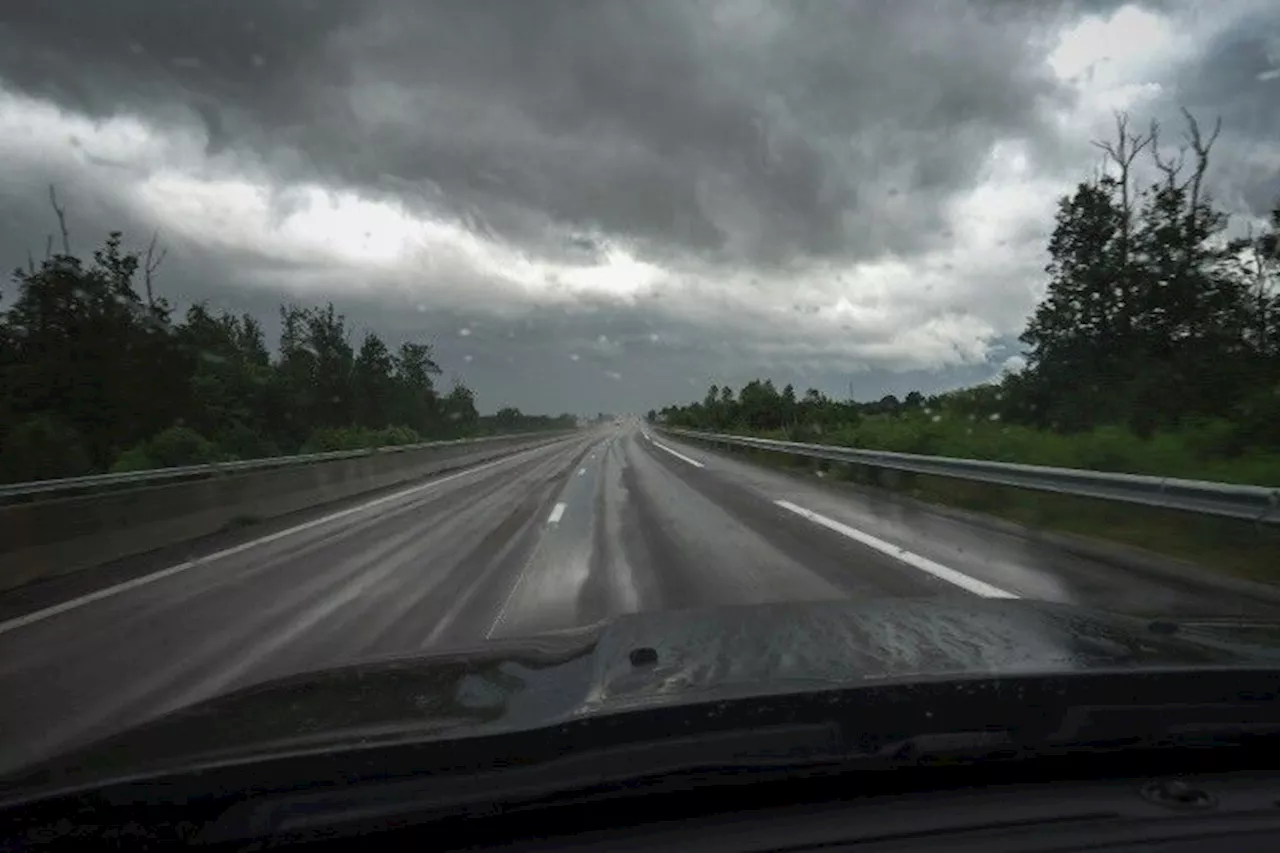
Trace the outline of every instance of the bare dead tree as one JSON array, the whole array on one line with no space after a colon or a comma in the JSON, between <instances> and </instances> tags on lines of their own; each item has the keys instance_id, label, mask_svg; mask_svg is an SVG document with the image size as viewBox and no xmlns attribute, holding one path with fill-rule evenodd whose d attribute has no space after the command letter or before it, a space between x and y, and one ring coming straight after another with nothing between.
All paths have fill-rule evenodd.
<instances>
[{"instance_id":1,"label":"bare dead tree","mask_svg":"<svg viewBox=\"0 0 1280 853\"><path fill-rule=\"evenodd\" d=\"M1190 191L1187 226L1189 232L1196 234L1197 230L1204 175L1207 171L1209 163L1209 154L1221 131L1222 121L1220 115L1216 120L1213 132L1207 140L1203 138L1198 123L1190 111L1183 107L1182 112L1187 122L1188 127L1185 138L1196 158L1195 169L1189 182Z\"/></svg>"},{"instance_id":2,"label":"bare dead tree","mask_svg":"<svg viewBox=\"0 0 1280 853\"><path fill-rule=\"evenodd\" d=\"M158 229L153 234L147 249L143 264L144 282L148 308L154 308L153 289L153 277L167 255L167 248L161 247L157 254Z\"/></svg>"},{"instance_id":3,"label":"bare dead tree","mask_svg":"<svg viewBox=\"0 0 1280 853\"><path fill-rule=\"evenodd\" d=\"M1178 191L1185 188L1185 183L1180 186L1177 181L1185 166L1187 150L1185 146L1179 147L1176 158L1161 156L1159 144L1158 126L1153 126L1154 141L1152 147L1152 157L1156 167L1164 174L1164 183L1167 190Z\"/></svg>"},{"instance_id":4,"label":"bare dead tree","mask_svg":"<svg viewBox=\"0 0 1280 853\"><path fill-rule=\"evenodd\" d=\"M54 185L50 184L49 189L49 198L57 218L61 235L63 247L63 255L71 256L71 249L69 241L69 234L66 222L65 213L65 209L59 206Z\"/></svg>"},{"instance_id":5,"label":"bare dead tree","mask_svg":"<svg viewBox=\"0 0 1280 853\"><path fill-rule=\"evenodd\" d=\"M1248 274L1253 280L1252 296L1259 350L1267 355L1280 350L1273 346L1276 324L1272 322L1275 310L1272 306L1277 280L1280 275L1280 242L1277 238L1280 217L1274 214L1272 230L1257 235L1251 224L1248 229L1246 237L1232 246L1237 247L1242 244L1249 249L1247 262ZM1280 204L1276 210L1280 214Z\"/></svg>"},{"instance_id":6,"label":"bare dead tree","mask_svg":"<svg viewBox=\"0 0 1280 853\"><path fill-rule=\"evenodd\" d=\"M1129 116L1118 110L1115 114L1116 135L1114 141L1094 141L1093 145L1104 152L1107 161L1114 164L1120 195L1121 220L1120 225L1118 267L1121 279L1118 283L1124 303L1120 312L1124 332L1129 331L1130 313L1133 309L1132 298L1132 284L1129 273L1131 266L1131 239L1134 217L1131 171L1133 163L1143 150L1154 144L1158 131L1157 125L1153 122L1147 134L1130 133L1129 128Z\"/></svg>"},{"instance_id":7,"label":"bare dead tree","mask_svg":"<svg viewBox=\"0 0 1280 853\"><path fill-rule=\"evenodd\" d=\"M1204 244L1212 229L1215 215L1204 203L1204 179L1209 166L1211 150L1221 130L1221 118L1217 120L1213 131L1207 138L1203 135L1196 118L1184 107L1182 111L1187 127L1176 157L1160 155L1158 139L1153 145L1152 154L1156 167L1164 174L1163 191L1185 211L1169 212L1172 222L1180 233L1177 244L1171 247L1171 255L1176 261L1167 283L1183 292L1185 288L1200 285L1190 278L1192 271L1205 261L1210 251ZM1185 292L1182 298L1188 301L1187 312L1197 297ZM1188 154L1192 159L1190 173L1184 177L1184 171L1188 165ZM1192 321L1184 317L1182 326Z\"/></svg>"},{"instance_id":8,"label":"bare dead tree","mask_svg":"<svg viewBox=\"0 0 1280 853\"><path fill-rule=\"evenodd\" d=\"M1251 250L1252 272L1254 279L1254 303L1255 321L1257 325L1258 345L1259 350L1264 353L1269 352L1269 287L1269 266L1261 238L1256 238L1251 224L1246 238Z\"/></svg>"},{"instance_id":9,"label":"bare dead tree","mask_svg":"<svg viewBox=\"0 0 1280 853\"><path fill-rule=\"evenodd\" d=\"M1095 141L1091 144L1103 151L1109 161L1114 164L1117 171L1116 179L1121 195L1121 207L1125 217L1121 224L1122 233L1121 238L1122 252L1127 252L1132 215L1131 178L1131 168L1133 163L1143 150L1152 144L1156 133L1156 127L1154 123L1149 134L1142 135L1128 132L1129 116L1124 112L1115 112L1116 136L1115 141Z\"/></svg>"}]
</instances>

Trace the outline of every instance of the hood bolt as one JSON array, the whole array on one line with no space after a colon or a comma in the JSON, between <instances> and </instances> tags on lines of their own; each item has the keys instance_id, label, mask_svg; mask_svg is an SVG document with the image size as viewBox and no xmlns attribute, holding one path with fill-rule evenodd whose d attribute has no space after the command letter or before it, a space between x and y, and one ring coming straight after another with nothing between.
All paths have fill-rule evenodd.
<instances>
[{"instance_id":1,"label":"hood bolt","mask_svg":"<svg viewBox=\"0 0 1280 853\"><path fill-rule=\"evenodd\" d=\"M651 666L657 663L658 659L658 655L656 649L649 647L638 647L633 649L629 653L629 660L633 667L644 667Z\"/></svg>"},{"instance_id":2,"label":"hood bolt","mask_svg":"<svg viewBox=\"0 0 1280 853\"><path fill-rule=\"evenodd\" d=\"M1217 803L1216 798L1206 790L1177 779L1165 779L1149 783L1140 789L1141 795L1152 803L1174 809L1185 810L1205 809L1214 807Z\"/></svg>"}]
</instances>

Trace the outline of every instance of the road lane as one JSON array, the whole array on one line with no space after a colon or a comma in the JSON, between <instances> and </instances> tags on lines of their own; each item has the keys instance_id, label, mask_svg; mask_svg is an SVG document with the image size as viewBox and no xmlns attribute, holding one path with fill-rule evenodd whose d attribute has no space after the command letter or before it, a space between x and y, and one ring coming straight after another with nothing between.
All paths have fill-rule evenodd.
<instances>
[{"instance_id":1,"label":"road lane","mask_svg":"<svg viewBox=\"0 0 1280 853\"><path fill-rule=\"evenodd\" d=\"M300 670L333 665L363 657L414 651L443 622L456 602L470 600L477 586L499 585L518 571L557 490L599 435L583 435L511 457L499 463L438 479L438 485L266 541L0 635L0 768L8 768L92 736L245 683ZM471 626L463 626L458 639L477 639Z\"/></svg>"},{"instance_id":2,"label":"road lane","mask_svg":"<svg viewBox=\"0 0 1280 853\"><path fill-rule=\"evenodd\" d=\"M688 477L702 467L693 450L675 450L644 438L640 430L627 427L605 441L599 453L588 455L586 475L572 478L558 499L566 508L559 523L548 527L490 630L489 637L514 637L590 623L624 612L848 597L956 594L956 590L926 575L901 573L897 561L835 536L816 535L811 523L781 509L763 495L736 493L731 483L719 489Z\"/></svg>"},{"instance_id":3,"label":"road lane","mask_svg":"<svg viewBox=\"0 0 1280 853\"><path fill-rule=\"evenodd\" d=\"M1175 588L1082 559L1030 539L981 527L907 503L747 463L736 457L625 425L605 427L378 499L248 543L174 572L0 633L0 772L92 737L238 686L279 675L372 657L446 648L590 624L626 612L780 601L883 597L1009 595L1148 612L1251 612L1249 605L1208 591Z\"/></svg>"},{"instance_id":4,"label":"road lane","mask_svg":"<svg viewBox=\"0 0 1280 853\"><path fill-rule=\"evenodd\" d=\"M862 489L747 462L739 456L662 435L661 442L701 462L705 468L684 474L709 489L730 487L740 492L788 501L1023 598L1089 606L1143 615L1277 617L1277 608L1228 591L1190 582L1174 582L1170 577L1141 574L1124 565L1108 563L1069 552L1038 537L995 525L978 524L967 518L879 491Z\"/></svg>"},{"instance_id":5,"label":"road lane","mask_svg":"<svg viewBox=\"0 0 1280 853\"><path fill-rule=\"evenodd\" d=\"M577 475L567 480L546 523L539 542L522 568L493 621L485 632L486 638L521 636L536 632L573 627L583 623L577 604L578 593L590 574L594 539L593 526L596 522L595 501L610 449L617 437L612 435L591 450Z\"/></svg>"}]
</instances>

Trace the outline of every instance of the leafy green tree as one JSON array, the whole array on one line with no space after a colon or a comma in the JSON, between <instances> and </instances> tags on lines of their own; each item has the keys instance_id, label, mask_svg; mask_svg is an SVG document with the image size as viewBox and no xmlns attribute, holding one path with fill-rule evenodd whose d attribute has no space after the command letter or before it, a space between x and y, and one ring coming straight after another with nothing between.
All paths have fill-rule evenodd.
<instances>
[{"instance_id":1,"label":"leafy green tree","mask_svg":"<svg viewBox=\"0 0 1280 853\"><path fill-rule=\"evenodd\" d=\"M154 242L144 255L124 249L122 236L114 231L87 264L73 254L64 230L62 251L13 271L13 287L0 314L0 477L11 481L275 455L308 447L342 448L414 443L426 436L464 436L487 430L572 428L576 422L572 415L538 416L504 410L501 428L479 417L471 390L459 384L440 401L432 380L441 372L427 343L405 342L394 354L375 333L366 334L357 353L351 346L345 319L334 307L281 306L280 349L272 355L261 324L251 316L216 312L203 303L190 306L179 324L153 286L158 262Z\"/></svg>"},{"instance_id":2,"label":"leafy green tree","mask_svg":"<svg viewBox=\"0 0 1280 853\"><path fill-rule=\"evenodd\" d=\"M781 405L782 399L770 379L764 380L753 380L744 385L739 395L739 405L741 424L749 428L765 430L776 429L782 426L783 420Z\"/></svg>"},{"instance_id":3,"label":"leafy green tree","mask_svg":"<svg viewBox=\"0 0 1280 853\"><path fill-rule=\"evenodd\" d=\"M779 400L780 410L779 414L783 424L787 426L793 426L796 420L798 413L798 404L794 388L792 384L788 383L783 389Z\"/></svg>"},{"instance_id":4,"label":"leafy green tree","mask_svg":"<svg viewBox=\"0 0 1280 853\"><path fill-rule=\"evenodd\" d=\"M369 332L365 336L354 362L352 373L352 390L355 423L367 427L378 427L388 423L394 410L396 394L395 361L390 351L376 334Z\"/></svg>"},{"instance_id":5,"label":"leafy green tree","mask_svg":"<svg viewBox=\"0 0 1280 853\"><path fill-rule=\"evenodd\" d=\"M1060 200L1055 229L1049 243L1049 289L1020 338L1028 347L1028 374L1037 380L1029 392L1034 398L1032 409L1041 413L1044 422L1071 428L1088 428L1098 414L1078 399L1062 400L1059 390L1074 382L1080 387L1091 387L1110 374L1118 360L1133 357L1132 340L1121 328L1120 316L1128 316L1133 308L1121 300L1128 289L1113 286L1119 273L1113 262L1112 243L1119 233L1119 211L1114 203L1112 184L1106 181L1080 184L1072 196Z\"/></svg>"},{"instance_id":6,"label":"leafy green tree","mask_svg":"<svg viewBox=\"0 0 1280 853\"><path fill-rule=\"evenodd\" d=\"M246 330L241 319L227 314L212 315L205 304L197 304L188 309L184 323L177 329L176 340L187 354L191 366L185 420L192 428L204 435L235 437L242 450L246 448L245 430L262 431L266 426L259 421L262 399L269 382L266 364L260 362L258 349L260 329L253 326Z\"/></svg>"},{"instance_id":7,"label":"leafy green tree","mask_svg":"<svg viewBox=\"0 0 1280 853\"><path fill-rule=\"evenodd\" d=\"M443 401L443 410L446 427L450 434L457 435L466 435L473 432L478 423L479 417L474 401L474 393L460 382L455 381L453 388Z\"/></svg>"},{"instance_id":8,"label":"leafy green tree","mask_svg":"<svg viewBox=\"0 0 1280 853\"><path fill-rule=\"evenodd\" d=\"M78 430L92 465L105 467L118 449L169 422L184 407L186 364L173 349L168 307L161 298L146 306L133 289L139 266L138 255L123 250L120 233L112 233L88 266L68 253L51 255L40 264L14 271L17 298L6 313L4 394L12 401L12 416L18 420L46 412Z\"/></svg>"},{"instance_id":9,"label":"leafy green tree","mask_svg":"<svg viewBox=\"0 0 1280 853\"><path fill-rule=\"evenodd\" d=\"M484 433L505 433L571 429L576 428L577 420L573 414L564 413L555 417L543 415L531 415L525 414L515 407L504 406L493 415L480 417L478 421L478 429Z\"/></svg>"},{"instance_id":10,"label":"leafy green tree","mask_svg":"<svg viewBox=\"0 0 1280 853\"><path fill-rule=\"evenodd\" d=\"M392 421L409 424L425 434L432 434L444 428L443 417L432 379L442 372L433 359L430 346L422 343L406 342L401 345L394 360L394 389L392 413Z\"/></svg>"},{"instance_id":11,"label":"leafy green tree","mask_svg":"<svg viewBox=\"0 0 1280 853\"><path fill-rule=\"evenodd\" d=\"M1119 123L1120 141L1103 145L1116 169L1097 180L1084 183L1060 203L1055 230L1050 241L1049 290L1021 338L1029 346L1027 371L1007 382L1012 413L1043 426L1075 431L1104 423L1126 423L1143 436L1190 419L1226 412L1268 373L1266 354L1249 342L1270 319L1265 307L1260 313L1240 269L1240 247L1222 239L1227 216L1215 207L1204 185L1216 132L1206 136L1188 113L1185 152L1174 159L1162 153L1156 128L1148 137L1126 137L1124 120ZM1128 166L1143 148L1150 151L1159 180L1138 192L1129 187Z\"/></svg>"},{"instance_id":12,"label":"leafy green tree","mask_svg":"<svg viewBox=\"0 0 1280 853\"><path fill-rule=\"evenodd\" d=\"M511 407L503 407L498 410L493 418L495 426L499 429L504 430L513 430L520 426L522 419L521 413L518 409Z\"/></svg>"},{"instance_id":13,"label":"leafy green tree","mask_svg":"<svg viewBox=\"0 0 1280 853\"><path fill-rule=\"evenodd\" d=\"M345 318L337 312L330 302L324 309L311 309L306 312L306 342L313 356L313 372L312 380L315 409L313 413L314 422L325 425L341 425L353 422L355 411L351 374L354 362L354 354L345 325Z\"/></svg>"},{"instance_id":14,"label":"leafy green tree","mask_svg":"<svg viewBox=\"0 0 1280 853\"><path fill-rule=\"evenodd\" d=\"M1027 348L1025 369L1006 372L999 381L928 397L913 391L900 403L892 394L872 402L835 402L812 388L797 401L788 387L779 395L767 379L748 381L730 411L712 389L701 402L661 409L665 422L704 429L725 421L742 430L763 431L785 426L791 436L832 434L871 446L917 452L974 452L974 445L986 442L985 455L1018 459L1011 435L1025 440L1032 430L1010 431L1010 422L1077 436L1036 436L1041 445L1021 457L1052 463L1069 439L1080 453L1066 461L1086 467L1116 468L1144 453L1143 441L1163 448L1176 440L1192 458L1230 458L1250 448L1280 448L1280 250L1280 204L1262 233L1229 242L1225 236L1227 219L1207 191L1210 154L1219 129L1206 134L1185 110L1186 132L1180 155L1170 157L1155 126L1147 133L1131 133L1127 116L1117 116L1116 138L1098 144L1106 156L1103 171L1060 198L1048 247L1048 289L1020 338ZM1143 187L1136 183L1138 157L1149 157L1156 180Z\"/></svg>"}]
</instances>

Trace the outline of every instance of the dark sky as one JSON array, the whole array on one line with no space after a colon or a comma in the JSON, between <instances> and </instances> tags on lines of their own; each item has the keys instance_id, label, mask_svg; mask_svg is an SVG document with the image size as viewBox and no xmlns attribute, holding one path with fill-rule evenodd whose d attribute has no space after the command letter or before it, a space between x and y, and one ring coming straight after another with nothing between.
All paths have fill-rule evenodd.
<instances>
[{"instance_id":1,"label":"dark sky","mask_svg":"<svg viewBox=\"0 0 1280 853\"><path fill-rule=\"evenodd\" d=\"M1044 283L1043 251L1056 197L1100 163L1090 140L1105 136L1115 109L1164 121L1170 146L1178 143L1177 107L1224 123L1212 188L1242 229L1280 194L1280 5L1269 0L1146 3L923 0L787 3L758 0L537 0L426 2L403 0L102 0L43 0L0 8L0 264L41 253L52 222L46 187L55 182L68 209L75 249L86 253L112 228L141 245L157 227L170 252L158 286L178 306L199 300L272 319L281 300L334 301L357 329L434 342L443 365L477 389L483 409L511 403L529 411L634 411L699 396L711 382L738 384L758 374L863 398L920 388L929 392L995 377L1016 354L1016 338Z\"/></svg>"}]
</instances>

